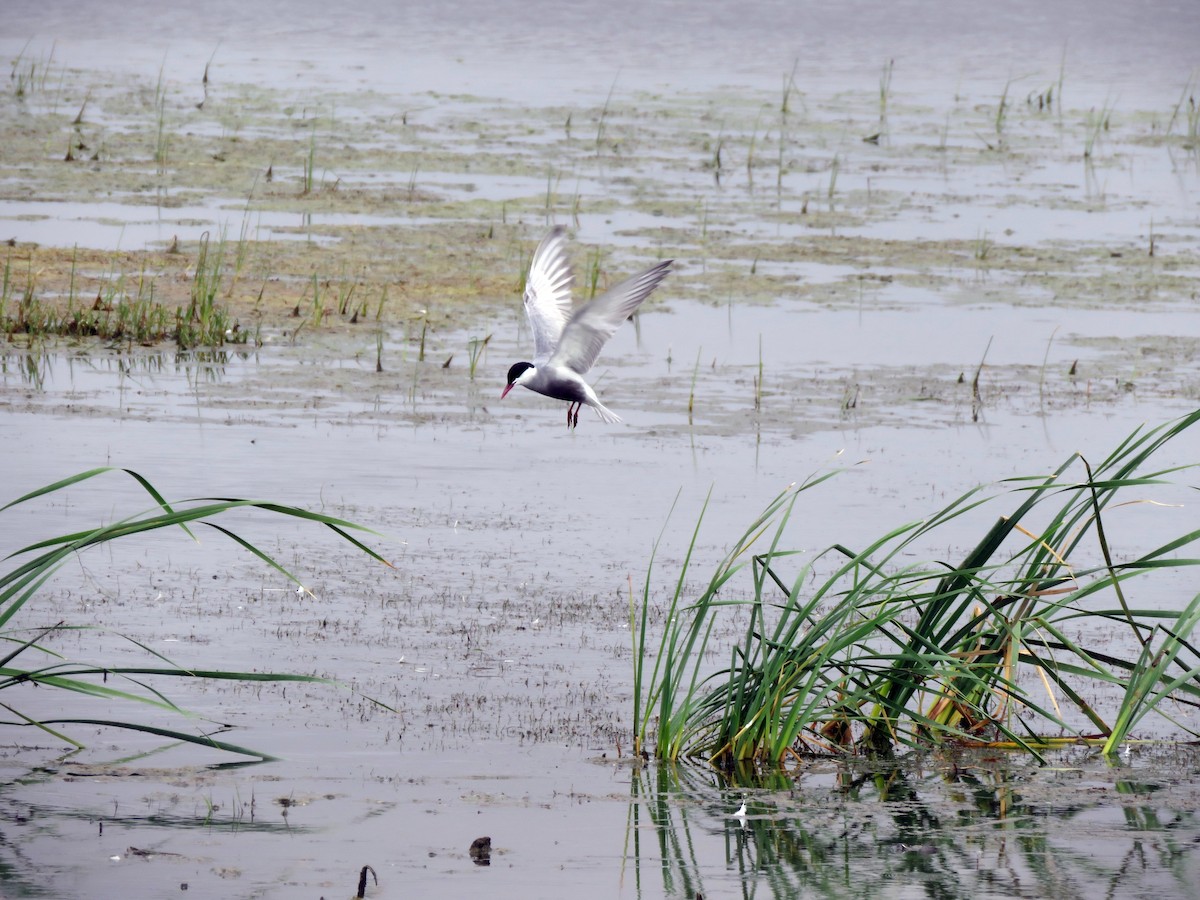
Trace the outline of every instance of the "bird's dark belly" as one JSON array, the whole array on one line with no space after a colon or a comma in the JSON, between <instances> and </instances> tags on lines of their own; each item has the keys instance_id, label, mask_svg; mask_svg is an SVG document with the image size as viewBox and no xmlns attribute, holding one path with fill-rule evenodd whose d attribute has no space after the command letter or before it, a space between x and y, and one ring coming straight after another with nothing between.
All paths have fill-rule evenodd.
<instances>
[{"instance_id":1,"label":"bird's dark belly","mask_svg":"<svg viewBox=\"0 0 1200 900\"><path fill-rule=\"evenodd\" d=\"M534 387L533 390L548 397L573 403L585 403L587 398L582 387L576 384L568 383L562 383L543 387Z\"/></svg>"}]
</instances>

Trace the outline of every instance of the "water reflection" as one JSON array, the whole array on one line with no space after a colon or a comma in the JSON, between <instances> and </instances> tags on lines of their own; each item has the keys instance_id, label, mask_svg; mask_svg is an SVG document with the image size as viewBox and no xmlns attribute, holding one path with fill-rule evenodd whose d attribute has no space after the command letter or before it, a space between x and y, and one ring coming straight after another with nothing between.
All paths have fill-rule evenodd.
<instances>
[{"instance_id":1,"label":"water reflection","mask_svg":"<svg viewBox=\"0 0 1200 900\"><path fill-rule=\"evenodd\" d=\"M0 354L0 373L6 383L12 375L22 385L41 391L44 387L51 364L53 355L40 348L22 352L5 351Z\"/></svg>"},{"instance_id":2,"label":"water reflection","mask_svg":"<svg viewBox=\"0 0 1200 900\"><path fill-rule=\"evenodd\" d=\"M87 865L93 873L117 872L126 860L139 862L137 882L121 895L138 896L146 881L153 883L161 870L144 868L153 863L172 866L184 876L175 879L170 890L187 890L186 877L194 874L187 836L208 843L221 834L237 835L242 842L259 835L291 840L319 832L315 826L287 819L289 798L213 795L210 777L204 770L172 769L172 789L146 795L143 789L148 771L146 760L155 750L125 768L74 762L56 755L28 767L9 758L0 792L0 820L4 825L4 836L0 843L0 897L71 897L77 865ZM171 835L183 835L183 853L165 849ZM61 789L70 784L89 785L85 792ZM81 847L76 853L62 853L63 846ZM23 747L26 757L38 754L33 748Z\"/></svg>"},{"instance_id":3,"label":"water reflection","mask_svg":"<svg viewBox=\"0 0 1200 900\"><path fill-rule=\"evenodd\" d=\"M1105 764L1097 757L1063 755L1050 766L1036 767L1020 757L974 755L873 766L860 762L819 761L793 772L724 774L695 766L644 766L632 777L626 845L626 873L632 871L638 896L728 896L733 883L742 897L867 896L913 892L932 897L1055 896L1096 889L1115 895L1188 895L1200 877L1200 823L1192 787L1174 794L1161 790L1196 764L1193 752L1187 760L1161 759L1135 773ZM744 798L746 816L735 814Z\"/></svg>"},{"instance_id":4,"label":"water reflection","mask_svg":"<svg viewBox=\"0 0 1200 900\"><path fill-rule=\"evenodd\" d=\"M253 348L214 348L208 349L134 352L116 351L107 354L90 351L76 354L64 353L58 348L35 343L26 348L7 348L0 352L0 380L15 383L39 392L50 390L94 390L102 387L93 380L103 378L102 386L113 386L108 376L116 375L118 379L150 377L180 377L192 388L202 384L220 384L229 376L229 366L242 363L258 363L258 351Z\"/></svg>"}]
</instances>

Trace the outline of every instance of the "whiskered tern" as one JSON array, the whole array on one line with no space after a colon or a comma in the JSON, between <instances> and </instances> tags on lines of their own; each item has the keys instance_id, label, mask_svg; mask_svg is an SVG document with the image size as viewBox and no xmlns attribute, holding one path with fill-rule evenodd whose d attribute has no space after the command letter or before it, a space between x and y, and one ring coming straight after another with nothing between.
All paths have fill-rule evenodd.
<instances>
[{"instance_id":1,"label":"whiskered tern","mask_svg":"<svg viewBox=\"0 0 1200 900\"><path fill-rule=\"evenodd\" d=\"M601 403L593 389L584 379L594 364L603 346L666 276L673 260L665 260L619 283L603 294L576 309L572 308L571 291L574 279L565 251L567 237L563 228L555 226L540 243L533 257L524 294L524 306L534 338L534 360L518 362L510 367L501 399L514 387L519 385L549 397L568 402L567 428L577 427L580 407L585 404L595 409L604 422L620 422L620 418Z\"/></svg>"}]
</instances>

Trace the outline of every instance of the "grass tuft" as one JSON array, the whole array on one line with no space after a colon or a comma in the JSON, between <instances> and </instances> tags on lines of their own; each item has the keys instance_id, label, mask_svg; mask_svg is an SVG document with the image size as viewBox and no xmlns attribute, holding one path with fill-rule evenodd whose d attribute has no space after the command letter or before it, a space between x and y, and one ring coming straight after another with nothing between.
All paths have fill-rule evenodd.
<instances>
[{"instance_id":1,"label":"grass tuft","mask_svg":"<svg viewBox=\"0 0 1200 900\"><path fill-rule=\"evenodd\" d=\"M491 339L493 335L489 334L483 338L472 338L468 343L469 379L474 382L478 363L483 353Z\"/></svg>"},{"instance_id":2,"label":"grass tuft","mask_svg":"<svg viewBox=\"0 0 1200 900\"><path fill-rule=\"evenodd\" d=\"M41 287L31 253L22 284L13 269L11 256L5 261L0 289L0 332L10 338L23 334L33 341L51 338L98 338L105 341L149 346L173 339L182 350L258 341L258 331L243 330L219 299L226 274L226 240L223 236L213 248L205 232L198 246L196 263L191 275L186 306L176 307L162 303L156 295L157 277L143 268L136 272L109 272L99 279L94 298L79 297L74 255L68 277L65 302L50 289ZM233 276L244 255L244 242L239 242Z\"/></svg>"},{"instance_id":3,"label":"grass tuft","mask_svg":"<svg viewBox=\"0 0 1200 900\"><path fill-rule=\"evenodd\" d=\"M923 520L899 525L858 549L837 542L812 555L784 549L785 529L802 493L832 477L826 472L778 495L733 544L704 587L692 590L691 560L704 510L696 525L665 615L667 626L653 651L648 636L649 570L640 607L630 598L634 636L634 746L669 760L696 756L728 766L747 761L774 763L805 754L892 754L898 749L951 745L1020 748L1040 758L1041 748L1072 742L1091 743L1113 753L1152 712L1193 736L1197 729L1182 716L1200 707L1200 655L1192 635L1200 619L1200 593L1165 605L1137 603L1135 590L1149 576L1200 565L1188 552L1200 539L1200 529L1192 529L1143 554L1118 560L1108 530L1114 511L1186 467L1153 468L1154 454L1200 421L1198 411L1157 428L1137 430L1097 465L1075 453L1050 474L1009 479L996 497L974 489ZM959 545L963 523L997 501L1009 505L955 566L943 560L915 562L922 547ZM726 650L726 664L713 666L718 619L734 611L747 620L742 640Z\"/></svg>"}]
</instances>

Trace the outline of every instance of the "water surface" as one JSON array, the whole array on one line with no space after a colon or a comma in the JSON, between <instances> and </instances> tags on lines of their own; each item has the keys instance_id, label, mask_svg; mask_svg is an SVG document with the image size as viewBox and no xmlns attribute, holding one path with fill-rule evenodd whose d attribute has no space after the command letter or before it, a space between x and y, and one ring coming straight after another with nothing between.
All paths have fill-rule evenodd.
<instances>
[{"instance_id":1,"label":"water surface","mask_svg":"<svg viewBox=\"0 0 1200 900\"><path fill-rule=\"evenodd\" d=\"M959 7L951 4L560 4L550 16L508 2L326 8L306 3L179 7L16 2L7 4L1 46L8 57L52 73L28 98L3 97L4 126L57 122L29 160L0 157L0 236L24 246L145 252L223 232L254 241L263 281L304 284L315 272L375 291L363 259L399 256L457 226L512 237L511 272L551 220L572 226L581 274L593 249L613 278L668 252L679 260L659 297L611 342L594 374L602 397L627 421L611 429L587 417L568 434L559 407L524 391L498 401L504 371L529 348L515 294L437 309L424 362L403 300L377 325L300 330L273 322L258 349L191 355L164 348L11 345L2 355L0 438L12 495L98 464L140 471L169 497L250 495L318 508L374 526L393 570L369 563L314 532L245 517L236 524L298 574L313 597L210 533L197 545L175 534L73 560L43 596L29 626L67 619L105 627L64 638L63 652L84 658L141 659L122 632L186 665L299 670L336 678L396 708L388 714L348 690L184 684L171 697L235 729L232 739L285 757L271 765L217 771L213 755L107 730L83 734L91 749L72 757L47 738L6 730L5 895L158 897L186 886L204 896L350 895L363 864L380 873L368 896L490 894L502 897L872 896L889 892L1024 896L1095 892L1183 897L1196 881L1195 758L1137 747L1116 762L1069 750L1044 768L1014 757L939 755L880 770L816 761L734 782L703 768L634 767L630 759L630 590L639 591L660 533L650 596L665 604L706 499L692 580L699 583L743 526L786 484L835 467L840 475L802 499L787 536L797 550L867 542L893 526L928 515L976 484L1051 470L1077 449L1098 458L1135 428L1197 407L1198 157L1171 116L1197 67L1195 4ZM132 484L112 474L67 498L4 513L0 547L145 508ZM1113 540L1130 556L1195 527L1186 486L1112 513ZM85 136L108 149L96 168L64 168L61 147L86 96ZM175 144L164 172L153 165L154 95L164 83ZM311 134L320 136L322 190L302 201L296 188ZM1007 506L999 503L930 555L959 557ZM16 687L44 715L98 708ZM1146 591L1168 608L1195 588L1168 580ZM466 848L487 833L496 849L490 867L473 865ZM1038 111L1035 97L1062 80L1065 111ZM493 334L473 379L466 368L468 341ZM1176 446L1162 464L1194 462L1192 446ZM1113 122L1097 137L1088 116L1108 110ZM894 59L885 117L879 77ZM1001 96L1013 103L1006 125L995 125ZM453 264L479 265L470 243Z\"/></svg>"}]
</instances>

